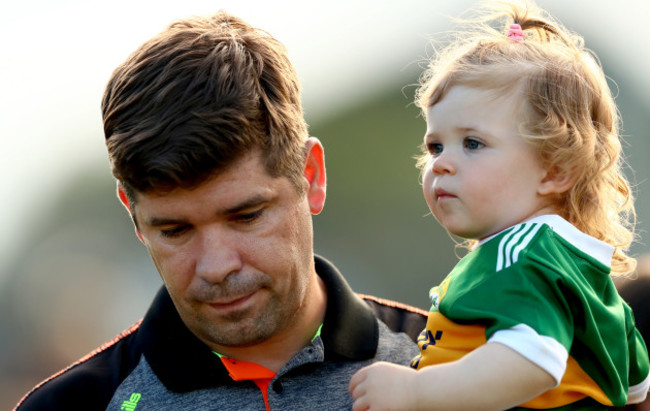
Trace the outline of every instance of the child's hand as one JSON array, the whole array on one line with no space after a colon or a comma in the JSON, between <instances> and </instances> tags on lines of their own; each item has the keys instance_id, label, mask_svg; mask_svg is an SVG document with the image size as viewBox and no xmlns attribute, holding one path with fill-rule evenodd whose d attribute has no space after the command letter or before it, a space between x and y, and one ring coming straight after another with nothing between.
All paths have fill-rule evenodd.
<instances>
[{"instance_id":1,"label":"child's hand","mask_svg":"<svg viewBox=\"0 0 650 411\"><path fill-rule=\"evenodd\" d=\"M370 409L374 411L412 409L416 408L415 385L415 379L417 371L411 368L385 362L377 362L358 371L351 379L349 389L354 400L353 411L364 411Z\"/></svg>"}]
</instances>

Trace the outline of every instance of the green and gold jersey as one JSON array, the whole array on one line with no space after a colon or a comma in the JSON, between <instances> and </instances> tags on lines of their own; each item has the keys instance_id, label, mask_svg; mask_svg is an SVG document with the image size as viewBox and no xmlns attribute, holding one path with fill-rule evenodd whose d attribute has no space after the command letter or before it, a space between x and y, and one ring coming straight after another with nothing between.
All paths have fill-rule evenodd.
<instances>
[{"instance_id":1,"label":"green and gold jersey","mask_svg":"<svg viewBox=\"0 0 650 411\"><path fill-rule=\"evenodd\" d=\"M416 368L456 360L480 345L496 341L513 349L551 374L558 384L555 388L522 405L526 408L548 409L566 406L589 398L608 406L636 402L645 397L650 383L648 353L640 334L635 327L631 310L618 294L609 276L613 247L583 233L558 215L545 215L509 228L483 241L471 252L461 260L444 281L430 292L432 303L426 328L419 339L421 353L411 364Z\"/></svg>"}]
</instances>

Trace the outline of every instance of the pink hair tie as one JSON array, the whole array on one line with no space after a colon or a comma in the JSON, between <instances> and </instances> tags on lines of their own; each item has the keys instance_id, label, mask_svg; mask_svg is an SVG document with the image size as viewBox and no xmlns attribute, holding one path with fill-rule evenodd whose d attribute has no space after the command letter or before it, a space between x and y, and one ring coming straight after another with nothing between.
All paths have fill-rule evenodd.
<instances>
[{"instance_id":1,"label":"pink hair tie","mask_svg":"<svg viewBox=\"0 0 650 411\"><path fill-rule=\"evenodd\" d=\"M509 39L516 42L522 42L524 39L524 33L519 24L511 24L507 34L508 39Z\"/></svg>"}]
</instances>

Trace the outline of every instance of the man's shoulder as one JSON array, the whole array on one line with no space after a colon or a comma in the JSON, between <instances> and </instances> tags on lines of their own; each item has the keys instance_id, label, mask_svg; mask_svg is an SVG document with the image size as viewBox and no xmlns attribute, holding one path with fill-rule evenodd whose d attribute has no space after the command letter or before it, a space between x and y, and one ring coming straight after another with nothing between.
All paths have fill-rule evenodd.
<instances>
[{"instance_id":1,"label":"man's shoulder","mask_svg":"<svg viewBox=\"0 0 650 411\"><path fill-rule=\"evenodd\" d=\"M140 357L140 351L136 346L135 339L140 323L138 322L87 355L41 382L22 398L14 410L71 409L103 409L109 403L114 391L122 381L136 366Z\"/></svg>"},{"instance_id":2,"label":"man's shoulder","mask_svg":"<svg viewBox=\"0 0 650 411\"><path fill-rule=\"evenodd\" d=\"M387 325L389 329L395 332L405 332L414 342L425 327L428 313L424 310L410 305L395 301L364 294L356 293L372 310L377 318Z\"/></svg>"}]
</instances>

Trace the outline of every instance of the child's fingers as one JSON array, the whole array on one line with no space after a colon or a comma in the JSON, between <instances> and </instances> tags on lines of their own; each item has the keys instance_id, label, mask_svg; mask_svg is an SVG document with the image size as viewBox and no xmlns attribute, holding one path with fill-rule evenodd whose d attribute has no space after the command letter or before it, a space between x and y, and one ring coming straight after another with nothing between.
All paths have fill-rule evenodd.
<instances>
[{"instance_id":1,"label":"child's fingers","mask_svg":"<svg viewBox=\"0 0 650 411\"><path fill-rule=\"evenodd\" d=\"M355 399L355 400L352 407L352 411L365 411L370 409L369 405L368 405L366 400L363 397L359 399Z\"/></svg>"},{"instance_id":2,"label":"child's fingers","mask_svg":"<svg viewBox=\"0 0 650 411\"><path fill-rule=\"evenodd\" d=\"M354 392L355 390L361 382L365 380L366 372L365 372L367 367L364 367L355 373L350 380L349 385L349 390L350 394L354 397ZM358 392L357 395L359 395Z\"/></svg>"},{"instance_id":3,"label":"child's fingers","mask_svg":"<svg viewBox=\"0 0 650 411\"><path fill-rule=\"evenodd\" d=\"M363 383L366 378L366 368L363 368L354 374L350 381L349 387L350 393L354 401L352 408L353 411L365 411L369 409L369 405L367 404L367 400L364 395L365 391L363 387Z\"/></svg>"}]
</instances>

